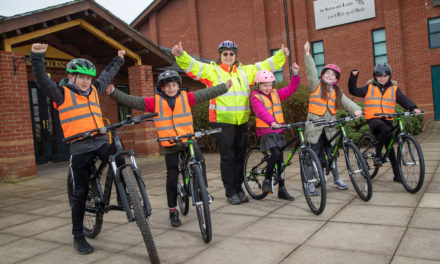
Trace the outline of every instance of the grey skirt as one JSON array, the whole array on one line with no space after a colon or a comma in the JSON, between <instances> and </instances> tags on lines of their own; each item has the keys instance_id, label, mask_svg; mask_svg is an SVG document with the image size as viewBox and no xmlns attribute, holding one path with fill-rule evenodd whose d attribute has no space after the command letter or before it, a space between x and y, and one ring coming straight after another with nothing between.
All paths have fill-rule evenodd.
<instances>
[{"instance_id":1,"label":"grey skirt","mask_svg":"<svg viewBox=\"0 0 440 264\"><path fill-rule=\"evenodd\" d=\"M285 146L286 144L286 142L284 134L278 133L268 133L270 134L263 135L260 139L260 151L268 151L273 147L277 147L281 148Z\"/></svg>"}]
</instances>

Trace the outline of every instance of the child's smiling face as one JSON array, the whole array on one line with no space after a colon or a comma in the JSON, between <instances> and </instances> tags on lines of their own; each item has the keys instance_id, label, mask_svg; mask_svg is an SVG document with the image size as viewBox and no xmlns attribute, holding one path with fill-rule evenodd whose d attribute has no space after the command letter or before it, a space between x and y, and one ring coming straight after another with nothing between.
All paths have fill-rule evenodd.
<instances>
[{"instance_id":1,"label":"child's smiling face","mask_svg":"<svg viewBox=\"0 0 440 264\"><path fill-rule=\"evenodd\" d=\"M161 87L161 89L166 95L170 97L174 97L176 95L180 88L178 82L169 82L165 84Z\"/></svg>"},{"instance_id":2,"label":"child's smiling face","mask_svg":"<svg viewBox=\"0 0 440 264\"><path fill-rule=\"evenodd\" d=\"M77 88L84 92L88 90L91 85L92 79L93 78L89 75L81 74L77 74L73 75L71 74L66 75L68 76L70 82L74 83Z\"/></svg>"},{"instance_id":3,"label":"child's smiling face","mask_svg":"<svg viewBox=\"0 0 440 264\"><path fill-rule=\"evenodd\" d=\"M261 82L263 83L259 83L259 91L265 94L265 95L269 95L271 93L273 86L273 82Z\"/></svg>"}]
</instances>

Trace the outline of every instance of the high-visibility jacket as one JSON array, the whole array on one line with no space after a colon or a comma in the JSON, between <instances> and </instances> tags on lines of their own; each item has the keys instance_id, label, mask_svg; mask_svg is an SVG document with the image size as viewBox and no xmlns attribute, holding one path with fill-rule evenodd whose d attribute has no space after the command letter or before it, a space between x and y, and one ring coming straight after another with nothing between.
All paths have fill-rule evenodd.
<instances>
[{"instance_id":1,"label":"high-visibility jacket","mask_svg":"<svg viewBox=\"0 0 440 264\"><path fill-rule=\"evenodd\" d=\"M59 106L54 103L54 107L59 111L59 116L61 125L65 138L94 129L98 129L104 126L104 123L102 119L102 112L100 106L98 93L96 88L92 84L91 91L88 97L76 93L65 86L63 86L64 92L64 102Z\"/></svg>"},{"instance_id":2,"label":"high-visibility jacket","mask_svg":"<svg viewBox=\"0 0 440 264\"><path fill-rule=\"evenodd\" d=\"M190 77L203 83L208 87L214 86L225 82L229 79L232 79L232 86L226 93L211 100L209 107L209 122L215 122L226 123L238 125L248 122L250 111L250 104L249 100L250 90L250 86L253 85L256 73L260 70L268 70L275 71L281 68L285 61L285 56L281 49L275 55L261 62L251 65L244 65L240 64L237 68L236 64L232 67L221 64L219 65L213 62L209 63L203 63L194 59L185 52L180 56L176 58L177 63L186 73Z\"/></svg>"},{"instance_id":3,"label":"high-visibility jacket","mask_svg":"<svg viewBox=\"0 0 440 264\"><path fill-rule=\"evenodd\" d=\"M335 115L336 113L336 93L334 89L331 89L330 94L329 96L328 96L324 99L321 98L321 94L322 92L326 92L326 89L322 89L321 84L319 84L317 88L310 94L309 103L309 112L316 115L323 116L327 110L328 109L331 114Z\"/></svg>"},{"instance_id":4,"label":"high-visibility jacket","mask_svg":"<svg viewBox=\"0 0 440 264\"><path fill-rule=\"evenodd\" d=\"M174 110L172 110L168 104L167 100L158 94L155 95L155 112L159 113L154 119L154 123L159 137L169 137L176 136L185 135L189 133L194 133L193 126L193 121L191 109L188 100L186 91L181 91L175 102ZM162 141L161 144L162 146L167 147L175 145L175 143L171 143L167 141ZM185 138L181 141L187 141Z\"/></svg>"},{"instance_id":5,"label":"high-visibility jacket","mask_svg":"<svg viewBox=\"0 0 440 264\"><path fill-rule=\"evenodd\" d=\"M393 85L388 88L383 95L380 91L378 87L370 83L368 87L367 93L364 98L365 112L365 117L368 121L368 119L377 118L382 118L378 116L374 116L375 113L395 113L396 100L397 86ZM390 120L393 118L386 118Z\"/></svg>"},{"instance_id":6,"label":"high-visibility jacket","mask_svg":"<svg viewBox=\"0 0 440 264\"><path fill-rule=\"evenodd\" d=\"M282 113L281 101L278 94L276 90L273 90L270 94L271 99L268 98L268 97L261 94L255 94L254 96L260 101L261 101L265 109L275 118L276 122L280 124L284 123L283 112ZM256 117L256 127L259 128L266 128L270 127L270 124L268 124L261 119L257 116Z\"/></svg>"}]
</instances>

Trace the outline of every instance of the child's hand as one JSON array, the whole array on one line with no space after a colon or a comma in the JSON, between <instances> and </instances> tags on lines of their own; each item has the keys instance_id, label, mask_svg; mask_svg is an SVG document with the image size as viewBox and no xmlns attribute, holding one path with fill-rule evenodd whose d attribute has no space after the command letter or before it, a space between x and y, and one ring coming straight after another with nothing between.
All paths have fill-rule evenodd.
<instances>
[{"instance_id":1,"label":"child's hand","mask_svg":"<svg viewBox=\"0 0 440 264\"><path fill-rule=\"evenodd\" d=\"M298 64L294 63L291 68L295 76L297 76L299 74L300 66Z\"/></svg>"},{"instance_id":2,"label":"child's hand","mask_svg":"<svg viewBox=\"0 0 440 264\"><path fill-rule=\"evenodd\" d=\"M114 85L113 84L109 84L106 89L106 93L109 95L113 93L115 89Z\"/></svg>"},{"instance_id":3,"label":"child's hand","mask_svg":"<svg viewBox=\"0 0 440 264\"><path fill-rule=\"evenodd\" d=\"M183 50L182 43L180 42L172 48L172 54L177 57L181 56L183 52Z\"/></svg>"},{"instance_id":4,"label":"child's hand","mask_svg":"<svg viewBox=\"0 0 440 264\"><path fill-rule=\"evenodd\" d=\"M45 53L47 50L48 44L38 43L34 43L33 45L32 43L31 51L35 53Z\"/></svg>"},{"instance_id":5,"label":"child's hand","mask_svg":"<svg viewBox=\"0 0 440 264\"><path fill-rule=\"evenodd\" d=\"M124 58L124 56L126 53L126 51L124 50L118 50L118 56L122 58Z\"/></svg>"},{"instance_id":6,"label":"child's hand","mask_svg":"<svg viewBox=\"0 0 440 264\"><path fill-rule=\"evenodd\" d=\"M414 112L417 114L419 114L423 112L419 109L417 108L413 110L415 111Z\"/></svg>"},{"instance_id":7,"label":"child's hand","mask_svg":"<svg viewBox=\"0 0 440 264\"><path fill-rule=\"evenodd\" d=\"M304 50L306 54L306 55L310 55L310 44L307 40L304 46Z\"/></svg>"},{"instance_id":8,"label":"child's hand","mask_svg":"<svg viewBox=\"0 0 440 264\"><path fill-rule=\"evenodd\" d=\"M232 79L228 79L225 83L226 84L226 88L229 89L230 89L230 88L232 85Z\"/></svg>"},{"instance_id":9,"label":"child's hand","mask_svg":"<svg viewBox=\"0 0 440 264\"><path fill-rule=\"evenodd\" d=\"M359 72L360 71L355 70L351 70L353 71L351 72L353 76L357 76Z\"/></svg>"},{"instance_id":10,"label":"child's hand","mask_svg":"<svg viewBox=\"0 0 440 264\"><path fill-rule=\"evenodd\" d=\"M287 58L288 55L289 57L289 51L287 47L285 47L282 43L281 45L281 49Z\"/></svg>"},{"instance_id":11,"label":"child's hand","mask_svg":"<svg viewBox=\"0 0 440 264\"><path fill-rule=\"evenodd\" d=\"M357 117L362 116L362 110L358 110L354 112L354 115Z\"/></svg>"},{"instance_id":12,"label":"child's hand","mask_svg":"<svg viewBox=\"0 0 440 264\"><path fill-rule=\"evenodd\" d=\"M274 122L271 123L271 127L276 128L278 128L282 125L278 123L274 121Z\"/></svg>"}]
</instances>

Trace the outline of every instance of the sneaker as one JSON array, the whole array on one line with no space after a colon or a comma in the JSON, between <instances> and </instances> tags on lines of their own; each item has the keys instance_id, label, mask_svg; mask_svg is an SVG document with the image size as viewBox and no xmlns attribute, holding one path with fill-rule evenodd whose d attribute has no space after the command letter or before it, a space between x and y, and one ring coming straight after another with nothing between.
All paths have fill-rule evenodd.
<instances>
[{"instance_id":1,"label":"sneaker","mask_svg":"<svg viewBox=\"0 0 440 264\"><path fill-rule=\"evenodd\" d=\"M262 187L262 191L265 193L273 193L271 184L271 180L269 179L264 179Z\"/></svg>"},{"instance_id":2,"label":"sneaker","mask_svg":"<svg viewBox=\"0 0 440 264\"><path fill-rule=\"evenodd\" d=\"M244 192L239 192L238 195L241 203L244 203L249 202L249 199Z\"/></svg>"},{"instance_id":3,"label":"sneaker","mask_svg":"<svg viewBox=\"0 0 440 264\"><path fill-rule=\"evenodd\" d=\"M281 199L287 200L289 201L293 201L294 199L294 197L288 193L287 189L283 186L284 187L279 187L278 190L278 198Z\"/></svg>"},{"instance_id":4,"label":"sneaker","mask_svg":"<svg viewBox=\"0 0 440 264\"><path fill-rule=\"evenodd\" d=\"M80 255L81 254L88 254L93 252L94 250L92 246L87 242L84 235L83 235L78 238L74 238L74 247Z\"/></svg>"},{"instance_id":5,"label":"sneaker","mask_svg":"<svg viewBox=\"0 0 440 264\"><path fill-rule=\"evenodd\" d=\"M233 205L237 205L241 203L241 201L237 193L233 194L231 197L227 197L227 202Z\"/></svg>"},{"instance_id":6,"label":"sneaker","mask_svg":"<svg viewBox=\"0 0 440 264\"><path fill-rule=\"evenodd\" d=\"M348 188L348 187L342 179L339 179L334 182L334 187L340 190L347 190Z\"/></svg>"},{"instance_id":7,"label":"sneaker","mask_svg":"<svg viewBox=\"0 0 440 264\"><path fill-rule=\"evenodd\" d=\"M310 196L317 196L318 194L315 188L314 184L309 184L307 188L307 190Z\"/></svg>"},{"instance_id":8,"label":"sneaker","mask_svg":"<svg viewBox=\"0 0 440 264\"><path fill-rule=\"evenodd\" d=\"M180 222L178 210L173 210L175 211L169 212L169 216L170 222L173 227L179 227L181 224L181 220Z\"/></svg>"}]
</instances>

